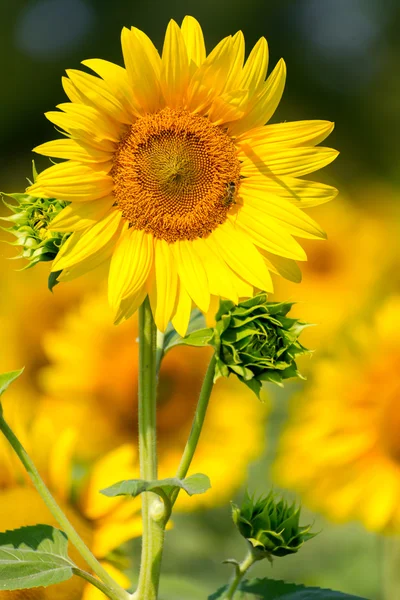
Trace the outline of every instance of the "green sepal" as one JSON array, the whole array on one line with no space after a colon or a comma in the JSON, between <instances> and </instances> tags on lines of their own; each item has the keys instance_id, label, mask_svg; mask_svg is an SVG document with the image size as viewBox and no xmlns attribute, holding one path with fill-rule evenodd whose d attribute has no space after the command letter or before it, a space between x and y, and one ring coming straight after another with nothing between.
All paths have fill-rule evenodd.
<instances>
[{"instance_id":1,"label":"green sepal","mask_svg":"<svg viewBox=\"0 0 400 600\"><path fill-rule=\"evenodd\" d=\"M244 594L248 600L347 600L367 600L365 598L327 589L323 589L318 587L308 587L301 584L288 583L281 580L265 579L243 580L237 589ZM208 600L222 600L229 586L224 586L208 598Z\"/></svg>"},{"instance_id":2,"label":"green sepal","mask_svg":"<svg viewBox=\"0 0 400 600\"><path fill-rule=\"evenodd\" d=\"M36 525L0 533L0 589L9 591L23 589L28 589L43 586L48 586L66 581L72 577L75 565L67 554L68 538L63 532L48 525Z\"/></svg>"},{"instance_id":3,"label":"green sepal","mask_svg":"<svg viewBox=\"0 0 400 600\"><path fill-rule=\"evenodd\" d=\"M58 278L62 272L62 270L57 271L51 272L48 278L48 288L50 292L52 292L54 287L60 283L58 279Z\"/></svg>"},{"instance_id":4,"label":"green sepal","mask_svg":"<svg viewBox=\"0 0 400 600\"><path fill-rule=\"evenodd\" d=\"M21 376L24 370L24 366L22 369L0 374L0 396L4 393L11 383Z\"/></svg>"},{"instance_id":5,"label":"green sepal","mask_svg":"<svg viewBox=\"0 0 400 600\"><path fill-rule=\"evenodd\" d=\"M174 478L168 478L160 480L148 481L138 479L132 480L125 480L112 485L100 491L100 493L106 496L111 497L126 495L135 497L144 492L153 492L164 498L165 494L169 496L174 489L183 489L188 495L201 494L206 492L211 486L208 476L200 473L194 474L184 479Z\"/></svg>"}]
</instances>

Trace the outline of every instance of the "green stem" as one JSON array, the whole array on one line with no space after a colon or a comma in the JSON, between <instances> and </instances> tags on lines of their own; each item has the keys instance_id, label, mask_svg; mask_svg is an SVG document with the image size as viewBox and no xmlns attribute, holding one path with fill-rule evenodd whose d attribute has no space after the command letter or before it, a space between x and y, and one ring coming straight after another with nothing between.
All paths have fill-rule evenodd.
<instances>
[{"instance_id":1,"label":"green stem","mask_svg":"<svg viewBox=\"0 0 400 600\"><path fill-rule=\"evenodd\" d=\"M156 372L158 376L158 374L161 366L161 362L163 358L164 354L164 342L165 334L158 330L157 329L156 342Z\"/></svg>"},{"instance_id":2,"label":"green stem","mask_svg":"<svg viewBox=\"0 0 400 600\"><path fill-rule=\"evenodd\" d=\"M153 318L148 297L139 309L139 437L140 477L145 480L157 480L156 418L157 351L156 346L157 331ZM165 528L165 511L163 503L155 493L147 492L142 495L142 517L143 525L141 562L138 588L134 595L136 600L156 600L158 593Z\"/></svg>"},{"instance_id":3,"label":"green stem","mask_svg":"<svg viewBox=\"0 0 400 600\"><path fill-rule=\"evenodd\" d=\"M81 538L51 494L41 477L33 462L12 430L1 414L0 419L0 429L14 450L26 470L36 489L49 510L67 536L69 540L76 548L91 569L107 587L113 595L116 600L128 600L130 596L107 572L97 560Z\"/></svg>"},{"instance_id":4,"label":"green stem","mask_svg":"<svg viewBox=\"0 0 400 600\"><path fill-rule=\"evenodd\" d=\"M76 567L72 569L74 574L80 577L101 591L101 592L112 600L119 600L120 596L112 591L101 581L85 571L84 571Z\"/></svg>"},{"instance_id":5,"label":"green stem","mask_svg":"<svg viewBox=\"0 0 400 600\"><path fill-rule=\"evenodd\" d=\"M203 426L213 386L216 360L214 355L209 364L202 387L197 405L195 414L190 434L187 442L177 471L176 476L181 479L185 478L190 466L197 447ZM179 488L171 494L171 505L173 506L179 494Z\"/></svg>"},{"instance_id":6,"label":"green stem","mask_svg":"<svg viewBox=\"0 0 400 600\"><path fill-rule=\"evenodd\" d=\"M232 600L237 589L244 576L254 563L258 560L254 554L250 550L248 554L240 565L237 565L236 572L229 585L228 589L223 597L223 600Z\"/></svg>"}]
</instances>

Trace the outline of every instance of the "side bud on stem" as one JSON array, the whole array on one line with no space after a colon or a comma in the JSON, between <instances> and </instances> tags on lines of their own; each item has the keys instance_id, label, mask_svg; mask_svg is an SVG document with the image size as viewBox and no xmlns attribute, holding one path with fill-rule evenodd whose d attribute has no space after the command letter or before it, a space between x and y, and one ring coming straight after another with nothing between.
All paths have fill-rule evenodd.
<instances>
[{"instance_id":1,"label":"side bud on stem","mask_svg":"<svg viewBox=\"0 0 400 600\"><path fill-rule=\"evenodd\" d=\"M68 203L56 199L38 198L25 193L4 194L14 200L13 204L3 201L13 214L1 219L10 223L10 227L4 229L16 237L16 241L12 245L21 247L21 253L14 258L25 258L30 263L24 268L30 268L41 262L54 260L62 246L70 234L50 231L48 228L51 222ZM34 180L36 177L36 172L34 168Z\"/></svg>"},{"instance_id":2,"label":"side bud on stem","mask_svg":"<svg viewBox=\"0 0 400 600\"><path fill-rule=\"evenodd\" d=\"M310 533L311 525L305 526L300 526L299 521L301 509L294 504L289 505L284 499L277 500L271 491L267 496L256 499L247 495L240 507L232 503L232 518L242 536L247 540L253 553L260 558L266 558L271 561L273 556L280 557L296 553L307 540L313 538L316 534Z\"/></svg>"}]
</instances>

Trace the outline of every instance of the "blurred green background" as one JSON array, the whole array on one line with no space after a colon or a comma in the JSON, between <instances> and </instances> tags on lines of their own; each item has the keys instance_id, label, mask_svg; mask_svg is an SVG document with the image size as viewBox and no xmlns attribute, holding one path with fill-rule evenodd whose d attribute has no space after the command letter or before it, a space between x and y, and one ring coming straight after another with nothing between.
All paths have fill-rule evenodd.
<instances>
[{"instance_id":1,"label":"blurred green background","mask_svg":"<svg viewBox=\"0 0 400 600\"><path fill-rule=\"evenodd\" d=\"M398 197L400 153L400 67L400 4L395 0L189 0L135 2L125 0L3 0L0 4L0 60L2 75L0 106L0 187L3 192L22 191L31 170L31 148L57 136L42 114L65 100L60 80L66 68L78 68L82 59L99 57L122 64L119 36L122 27L134 25L146 32L160 50L166 26L171 17L180 22L186 13L195 16L201 23L209 51L222 37L242 29L249 50L262 35L268 39L272 66L283 56L288 66L287 90L273 120L328 119L336 122L336 127L328 141L329 145L340 150L341 156L316 179L339 187L345 200L363 217L368 213L372 221L379 215L379 236L385 237L387 226L398 219ZM359 524L334 525L305 509L304 522L315 521L315 529L322 532L297 555L278 561L272 566L262 563L254 567L254 575L274 577L337 589L375 600L382 600L382 537L365 531ZM42 348L48 332L58 328L61 316L79 305L86 284L77 284L70 296L60 290L56 306L51 297L34 295L30 286L46 286L44 271L36 276L13 272L16 264L3 261L13 251L2 244L2 294L0 323L7 348L1 355L0 371L20 366L11 364L10 354L28 363L30 395L43 396L38 373L52 361ZM182 575L198 582L188 589L188 597L203 598L228 580L231 568L222 564L223 559L243 556L244 544L231 525L229 505L177 515L174 529L168 533L164 569L170 577L169 586L173 589L175 577ZM275 445L286 416L288 400L299 386L289 384L284 391L269 390L272 409L263 428L267 445L256 460L249 465L247 478L231 492L231 497L241 497L246 486L261 493L270 487L269 466L274 459ZM368 303L377 291L370 280L361 291L356 286L350 290L352 295L361 294L360 303ZM334 216L325 226L334 239L339 216ZM394 290L398 292L398 270L392 266L389 279ZM329 298L331 311L339 310L340 298ZM356 218L351 226L356 233L364 223ZM48 166L47 158L38 157L38 169ZM371 261L382 259L382 244ZM343 267L339 265L337 273L328 275L339 280ZM288 294L297 297L293 285ZM137 554L139 543L133 542L133 549ZM324 348L319 339L313 346ZM164 599L170 595L166 585ZM330 320L326 310L325 324Z\"/></svg>"}]
</instances>

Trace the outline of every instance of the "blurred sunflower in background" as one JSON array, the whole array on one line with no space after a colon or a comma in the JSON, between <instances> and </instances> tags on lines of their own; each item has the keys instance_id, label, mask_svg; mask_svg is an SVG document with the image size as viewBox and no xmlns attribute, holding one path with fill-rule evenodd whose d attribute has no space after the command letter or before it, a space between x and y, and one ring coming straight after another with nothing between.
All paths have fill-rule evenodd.
<instances>
[{"instance_id":1,"label":"blurred sunflower in background","mask_svg":"<svg viewBox=\"0 0 400 600\"><path fill-rule=\"evenodd\" d=\"M387 300L366 323L352 328L347 337L338 342L327 357L315 363L312 381L300 397L294 398L290 420L281 439L280 448L274 468L275 479L280 485L299 492L305 504L335 521L361 521L367 529L389 533L400 532L400 394L400 296L393 296Z\"/></svg>"},{"instance_id":2,"label":"blurred sunflower in background","mask_svg":"<svg viewBox=\"0 0 400 600\"><path fill-rule=\"evenodd\" d=\"M79 433L71 427L58 428L50 412L39 404L34 407L27 405L10 390L2 402L8 420L36 464L44 480L65 513L82 538L102 564L122 585L129 586L129 581L121 570L127 566L126 561L117 551L119 546L130 539L141 534L140 504L138 500L116 501L104 498L97 492L100 488L113 482L115 475L131 470L137 460L132 447L121 447L95 462L89 474L83 481L78 483L74 474L74 455ZM6 441L0 437L0 531L41 523L59 527L38 494ZM0 591L0 597L6 600L20 600L28 598L32 600L102 600L105 596L95 588L76 576L67 582L50 587L8 592ZM82 568L87 568L79 554L70 543L69 551L73 560Z\"/></svg>"},{"instance_id":3,"label":"blurred sunflower in background","mask_svg":"<svg viewBox=\"0 0 400 600\"><path fill-rule=\"evenodd\" d=\"M342 194L335 202L316 209L317 218L330 232L325 244L311 244L306 241L304 245L307 252L308 260L303 266L303 278L300 286L295 286L282 278L276 282L275 291L277 297L296 301L291 313L308 322L318 326L306 329L303 335L304 344L313 349L323 350L336 343L335 338L338 334L338 330L361 311L368 312L373 305L377 284L388 291L387 279L393 280L393 276L388 277L389 272L394 269L397 258L397 246L398 232L397 219L387 210L371 209L367 207L359 208ZM302 368L313 368L315 362L303 361ZM364 188L359 193L364 197Z\"/></svg>"},{"instance_id":4,"label":"blurred sunflower in background","mask_svg":"<svg viewBox=\"0 0 400 600\"><path fill-rule=\"evenodd\" d=\"M44 336L44 345L49 363L41 372L40 383L45 395L44 404L54 421L64 425L71 424L81 432L76 450L82 460L89 460L125 442L137 443L137 414L138 326L135 318L117 328L112 324L111 311L102 293L96 293L86 297L78 309L72 311L63 318L59 327ZM204 505L210 506L226 502L246 478L248 464L263 453L265 442L265 419L268 408L252 397L251 392L234 379L217 381L212 395L204 429L191 471L208 473L212 482L212 489L206 494L188 498L182 494L176 506L184 509ZM176 347L163 358L159 379L158 440L160 455L160 477L172 476L176 470L191 427L198 395L210 356L210 348Z\"/></svg>"},{"instance_id":5,"label":"blurred sunflower in background","mask_svg":"<svg viewBox=\"0 0 400 600\"><path fill-rule=\"evenodd\" d=\"M334 128L328 121L298 121L265 126L275 112L284 90L286 67L281 59L267 80L268 45L262 37L244 62L245 50L243 32L224 38L207 56L202 31L196 19L186 16L181 27L169 21L161 57L150 39L136 27L122 30L122 49L126 68L96 58L82 63L100 77L72 69L62 83L70 102L58 105L60 112L48 112L46 117L65 132L66 139L53 140L34 149L43 155L67 160L42 171L27 192L33 196L71 202L52 220L51 231L72 232L53 262L52 272L61 272L60 281L74 279L111 258L109 274L109 299L116 324L132 315L148 294L158 329L164 331L170 319L181 334L186 332L193 303L206 313L213 295L237 302L240 297L252 297L255 288L273 291L270 271L299 282L300 272L295 260L307 260L304 250L293 237L323 239L326 234L301 209L324 203L336 195L335 188L298 178L328 165L338 154L330 148L316 147Z\"/></svg>"}]
</instances>

